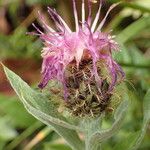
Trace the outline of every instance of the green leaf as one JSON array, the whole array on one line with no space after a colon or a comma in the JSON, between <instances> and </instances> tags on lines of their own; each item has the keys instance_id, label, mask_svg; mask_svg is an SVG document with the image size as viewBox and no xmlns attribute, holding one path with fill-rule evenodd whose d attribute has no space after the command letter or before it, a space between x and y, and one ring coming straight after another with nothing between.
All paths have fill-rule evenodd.
<instances>
[{"instance_id":1,"label":"green leaf","mask_svg":"<svg viewBox=\"0 0 150 150\"><path fill-rule=\"evenodd\" d=\"M144 123L149 122L150 118L150 89L149 89L146 94L144 98L143 111L144 109Z\"/></svg>"},{"instance_id":2,"label":"green leaf","mask_svg":"<svg viewBox=\"0 0 150 150\"><path fill-rule=\"evenodd\" d=\"M46 96L39 92L35 91L29 87L27 83L26 83L18 76L13 72L7 68L8 67L3 66L7 77L10 82L11 85L19 97L21 101L30 113L36 117L40 117L41 119L45 119L45 121L52 122L59 125L67 128L76 129L76 126L69 124L65 118L60 114L59 114L57 110L57 106L55 104L52 100L47 98ZM38 116L36 114L37 112Z\"/></svg>"},{"instance_id":3,"label":"green leaf","mask_svg":"<svg viewBox=\"0 0 150 150\"><path fill-rule=\"evenodd\" d=\"M77 134L74 130L75 128L76 130L76 126L72 125L65 121L67 120L57 112L55 104L41 93L37 92L32 89L18 76L6 67L4 65L3 67L7 77L15 91L19 97L21 101L24 105L28 112L32 114L35 117L44 123L53 127L57 133L63 137L74 150L82 150L84 146L84 145L80 139L79 138Z\"/></svg>"},{"instance_id":4,"label":"green leaf","mask_svg":"<svg viewBox=\"0 0 150 150\"><path fill-rule=\"evenodd\" d=\"M5 117L4 117L0 119L0 141L6 141L11 140L17 136L17 133L15 129L8 123L9 121L10 120Z\"/></svg>"},{"instance_id":5,"label":"green leaf","mask_svg":"<svg viewBox=\"0 0 150 150\"><path fill-rule=\"evenodd\" d=\"M128 99L125 99L120 105L117 109L114 115L115 121L110 129L103 130L98 132L95 132L92 136L91 134L90 146L89 150L95 150L95 146L96 147L105 140L109 139L111 137L118 131L119 131L120 128L122 124L124 117L125 116L128 104Z\"/></svg>"},{"instance_id":6,"label":"green leaf","mask_svg":"<svg viewBox=\"0 0 150 150\"><path fill-rule=\"evenodd\" d=\"M31 126L36 121L34 117L33 117L29 114L28 114L22 105L16 97L12 97L11 95L11 97L5 96L0 95L0 111L4 114L8 116L6 117L9 117L10 122L16 127L23 128Z\"/></svg>"},{"instance_id":7,"label":"green leaf","mask_svg":"<svg viewBox=\"0 0 150 150\"><path fill-rule=\"evenodd\" d=\"M126 63L131 63L132 61L131 55L130 54L126 46L118 41L118 42L120 46L121 52L115 53L113 55L115 59L116 60L120 63L123 63L121 62Z\"/></svg>"},{"instance_id":8,"label":"green leaf","mask_svg":"<svg viewBox=\"0 0 150 150\"><path fill-rule=\"evenodd\" d=\"M71 150L70 147L66 146L68 145L61 144L47 143L46 143L44 147L44 150Z\"/></svg>"},{"instance_id":9,"label":"green leaf","mask_svg":"<svg viewBox=\"0 0 150 150\"><path fill-rule=\"evenodd\" d=\"M80 139L79 139L78 135L74 130L70 129L69 129L70 127L69 125L69 128L65 128L66 127L61 126L61 122L60 121L60 125L56 124L55 124L49 120L51 120L51 118L49 116L43 113L36 109L31 106L30 106L26 103L24 103L25 106L28 111L38 119L47 125L49 125L53 126L54 130L67 141L71 148L72 146L72 149L77 150L82 150L84 146L84 145Z\"/></svg>"},{"instance_id":10,"label":"green leaf","mask_svg":"<svg viewBox=\"0 0 150 150\"><path fill-rule=\"evenodd\" d=\"M137 150L139 147L143 139L146 132L146 130L150 121L150 88L144 98L143 111L144 111L143 115L144 113L143 123L141 131L140 131L133 133L129 133L129 134L127 138L123 140L119 143L112 149L117 150L119 150L121 148L123 150Z\"/></svg>"},{"instance_id":11,"label":"green leaf","mask_svg":"<svg viewBox=\"0 0 150 150\"><path fill-rule=\"evenodd\" d=\"M150 88L144 98L143 111L144 111L143 114L144 114L143 125L139 135L137 139L136 140L129 149L130 150L137 150L141 143L144 137L150 121Z\"/></svg>"},{"instance_id":12,"label":"green leaf","mask_svg":"<svg viewBox=\"0 0 150 150\"><path fill-rule=\"evenodd\" d=\"M126 42L138 34L140 33L138 32L140 32L147 27L149 27L150 25L150 17L141 17L143 18L139 19L130 25L122 31L122 32L118 34L116 39L118 39L116 40L123 44L124 43Z\"/></svg>"},{"instance_id":13,"label":"green leaf","mask_svg":"<svg viewBox=\"0 0 150 150\"><path fill-rule=\"evenodd\" d=\"M150 60L146 59L146 57L144 57L144 56L141 51L140 51L136 45L137 44L132 43L128 45L127 48L127 49L131 50L129 51L132 61L132 63L137 65L140 64L138 65L142 64L141 65L147 64L148 65L149 64L150 66Z\"/></svg>"},{"instance_id":14,"label":"green leaf","mask_svg":"<svg viewBox=\"0 0 150 150\"><path fill-rule=\"evenodd\" d=\"M121 140L121 143L120 141L116 143L116 145L111 149L116 150L121 150L119 149L124 150L129 150L129 147L135 142L137 137L138 137L139 133L140 132L136 132L134 133L130 133L124 138L126 139Z\"/></svg>"},{"instance_id":15,"label":"green leaf","mask_svg":"<svg viewBox=\"0 0 150 150\"><path fill-rule=\"evenodd\" d=\"M64 138L73 150L84 150L84 144L79 138L77 134L74 130L72 130L65 128L62 127L57 125L51 124L55 129L56 132Z\"/></svg>"},{"instance_id":16,"label":"green leaf","mask_svg":"<svg viewBox=\"0 0 150 150\"><path fill-rule=\"evenodd\" d=\"M29 127L24 131L20 134L6 146L5 147L6 150L11 150L16 148L17 146L18 145L24 140L28 137L32 135L37 129L43 126L43 123L42 123L38 121L36 122L35 123L30 125L30 127Z\"/></svg>"},{"instance_id":17,"label":"green leaf","mask_svg":"<svg viewBox=\"0 0 150 150\"><path fill-rule=\"evenodd\" d=\"M114 56L117 61L122 64L123 63L130 63L128 64L132 63L132 58L130 53L129 52L129 51L126 46L125 43L130 40L134 37L138 35L141 31L147 27L149 27L150 25L150 17L143 17L139 19L127 27L121 32L116 36L116 40L119 44L121 48L120 48L122 51L118 53L115 53Z\"/></svg>"}]
</instances>

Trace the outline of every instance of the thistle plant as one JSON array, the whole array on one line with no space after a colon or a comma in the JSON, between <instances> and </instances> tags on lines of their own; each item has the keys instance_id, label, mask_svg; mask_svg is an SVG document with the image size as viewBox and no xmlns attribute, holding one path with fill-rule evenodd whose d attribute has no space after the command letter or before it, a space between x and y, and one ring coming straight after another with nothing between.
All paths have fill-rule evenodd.
<instances>
[{"instance_id":1,"label":"thistle plant","mask_svg":"<svg viewBox=\"0 0 150 150\"><path fill-rule=\"evenodd\" d=\"M109 105L112 96L115 88L119 83L123 81L124 77L124 73L119 65L113 60L112 55L112 51L118 51L119 49L118 43L114 41L114 37L108 33L103 33L101 30L104 25L108 15L110 12L117 4L112 5L109 9L104 18L98 26L98 24L102 3L100 0L98 11L95 18L93 22L91 16L91 8L92 2L88 1L89 12L87 20L85 17L85 4L82 0L82 21L79 23L75 0L73 0L73 6L75 22L75 31L71 31L71 30L62 18L58 15L56 11L48 7L48 11L51 17L54 21L56 25L57 31L48 26L45 22L43 17L41 15L41 19L43 23L43 26L46 31L46 34L41 31L34 25L37 30L40 37L44 42L44 47L42 51L43 62L42 69L42 73L43 77L41 82L39 86L42 90L49 82L54 80L58 81L62 85L57 89L59 95L62 97L61 93L64 92L64 97L63 99L66 106L70 111L73 114L77 116L99 116ZM53 91L53 87L49 90ZM55 89L53 93L51 94L55 94Z\"/></svg>"},{"instance_id":2,"label":"thistle plant","mask_svg":"<svg viewBox=\"0 0 150 150\"><path fill-rule=\"evenodd\" d=\"M33 35L38 35L43 42L44 46L42 53L43 62L42 67L42 79L39 85L40 92L32 89L16 75L8 69L4 67L8 79L26 108L31 114L41 121L49 126L52 126L57 133L61 135L74 150L100 150L102 142L113 136L120 128L124 118L128 104L128 92L124 83L125 75L122 69L116 61L112 58L112 53L120 50L119 44L115 40L115 36L111 34L111 31L107 33L102 31L103 26L104 26L108 16L112 9L118 5L118 3L111 6L102 20L98 24L102 5L102 1L99 2L99 7L94 20L92 22L92 5L98 1L94 1L88 0L88 16L86 19L85 10L85 2L82 0L82 5L81 9L82 14L81 21L79 19L75 0L72 0L74 13L75 25L75 31L72 31L70 28L57 12L48 6L48 11L56 26L56 30L50 27L46 22L44 17L40 14L39 15L45 32L43 32L33 24L37 31L36 33L29 33ZM109 111L114 117L114 122L111 128L105 129L102 128L103 120ZM131 144L128 149L136 149L139 143L135 143ZM149 117L145 119L146 126L148 124ZM79 135L83 134L84 138L80 139ZM141 141L143 136L140 136L137 140Z\"/></svg>"}]
</instances>

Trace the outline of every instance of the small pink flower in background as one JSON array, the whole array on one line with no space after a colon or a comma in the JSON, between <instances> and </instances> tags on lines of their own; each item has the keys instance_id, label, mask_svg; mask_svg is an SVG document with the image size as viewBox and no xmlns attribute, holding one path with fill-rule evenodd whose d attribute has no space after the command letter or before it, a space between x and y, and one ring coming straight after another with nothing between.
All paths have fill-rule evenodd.
<instances>
[{"instance_id":1,"label":"small pink flower in background","mask_svg":"<svg viewBox=\"0 0 150 150\"><path fill-rule=\"evenodd\" d=\"M108 97L113 90L115 86L118 82L124 78L124 74L120 66L113 60L112 55L112 51L119 50L119 47L117 43L114 39L115 36L110 35L110 33L106 33L102 32L102 29L108 16L110 12L117 4L113 4L106 13L105 17L101 21L99 25L98 23L102 6L102 1L99 2L99 8L97 13L93 22L91 16L91 7L92 3L96 3L97 1L88 0L88 4L89 12L87 19L86 20L85 13L85 4L84 0L82 0L82 17L81 22L78 18L78 15L76 7L76 2L77 1L73 0L73 5L75 24L76 30L72 31L61 17L54 9L48 7L48 12L54 21L56 25L57 30L55 30L50 27L45 23L44 19L40 14L40 16L44 29L48 32L44 33L41 31L34 25L38 32L45 45L42 51L43 62L42 67L42 80L38 87L44 88L48 83L51 80L55 79L62 83L64 90L65 100L70 99L69 94L77 88L71 89L68 83L70 79L66 70L71 70L69 74L74 74L74 78L73 85L78 79L80 83L76 83L78 84L82 83L83 79L79 80L79 77L76 77L76 74L83 73L82 76L88 80L84 82L86 86L92 85L91 81L95 82L94 84L97 88L96 95L100 95L104 97ZM104 92L102 92L103 85L107 78L108 89ZM102 70L104 70L106 69L108 73L102 75ZM79 89L74 93L82 94ZM88 71L83 70L86 68ZM71 67L73 69L67 69ZM80 85L76 86L79 88ZM85 67L81 67L84 65Z\"/></svg>"}]
</instances>

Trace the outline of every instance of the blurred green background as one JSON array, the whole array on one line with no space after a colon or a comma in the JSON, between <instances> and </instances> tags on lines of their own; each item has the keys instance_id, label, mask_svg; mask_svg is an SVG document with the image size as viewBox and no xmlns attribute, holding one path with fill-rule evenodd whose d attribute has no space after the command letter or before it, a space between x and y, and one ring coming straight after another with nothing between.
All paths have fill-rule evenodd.
<instances>
[{"instance_id":1,"label":"blurred green background","mask_svg":"<svg viewBox=\"0 0 150 150\"><path fill-rule=\"evenodd\" d=\"M122 0L122 2L109 16L105 26L104 31L108 31L113 30L113 34L117 35L116 39L120 44L121 48L121 52L114 54L114 57L123 68L126 74L126 82L130 91L129 90L130 100L130 106L123 126L119 133L104 144L103 146L105 150L111 150L111 147L115 145L120 141L128 136L132 132L138 131L141 127L142 123L142 109L143 97L148 89L150 88L150 0ZM71 27L74 28L74 23L71 2L71 0L0 0L0 60L9 68L21 76L24 80L35 88L37 88L37 85L40 79L40 69L42 61L40 55L42 47L42 42L35 36L26 35L26 32L30 32L36 30L30 25L34 22L41 29L41 22L38 16L38 10L45 17L50 26L54 26L47 12L47 6L55 7ZM70 150L63 139L56 134L50 127L47 127L43 124L35 119L29 114L26 111L11 88L0 66L0 150L31 150L29 149L37 150ZM150 150L150 125L139 149L140 150ZM101 17L104 17L107 10L112 3L118 2L118 0L108 0L104 2ZM93 4L93 16L98 8L98 4ZM77 0L78 10L80 12L81 1ZM109 126L109 122L105 123L106 127ZM116 145L116 150L121 150L121 147L118 149Z\"/></svg>"}]
</instances>

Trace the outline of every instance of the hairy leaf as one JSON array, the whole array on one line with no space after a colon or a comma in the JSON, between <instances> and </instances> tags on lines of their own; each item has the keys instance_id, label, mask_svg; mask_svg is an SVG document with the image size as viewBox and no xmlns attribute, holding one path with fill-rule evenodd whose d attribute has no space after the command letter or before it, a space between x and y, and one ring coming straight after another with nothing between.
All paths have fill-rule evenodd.
<instances>
[{"instance_id":1,"label":"hairy leaf","mask_svg":"<svg viewBox=\"0 0 150 150\"><path fill-rule=\"evenodd\" d=\"M10 70L4 66L3 67L8 79L10 82L12 86L27 110L30 113L35 117L41 121L48 125L51 125L59 135L63 136L64 138L72 148L72 149L77 150L82 150L84 146L84 145L77 135L76 131L73 130L77 128L75 126L68 123L64 117L59 114L58 113L54 105L51 100L50 100L42 94L33 90L18 76Z\"/></svg>"}]
</instances>

